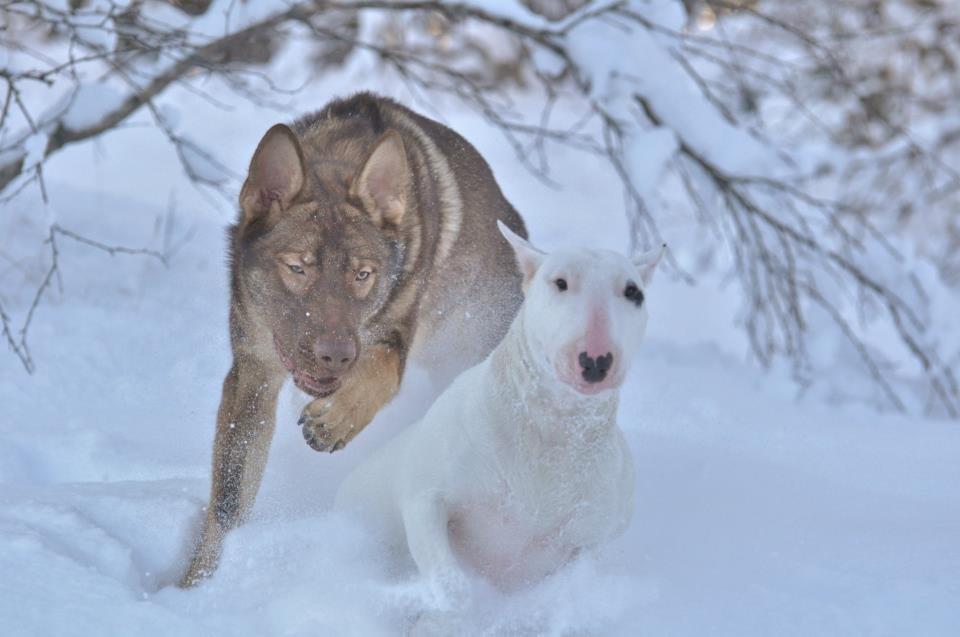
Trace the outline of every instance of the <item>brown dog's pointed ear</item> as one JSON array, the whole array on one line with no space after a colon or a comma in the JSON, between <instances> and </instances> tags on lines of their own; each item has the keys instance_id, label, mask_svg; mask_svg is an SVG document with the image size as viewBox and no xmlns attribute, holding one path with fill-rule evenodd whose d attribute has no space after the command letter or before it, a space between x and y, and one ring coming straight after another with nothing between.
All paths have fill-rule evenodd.
<instances>
[{"instance_id":1,"label":"brown dog's pointed ear","mask_svg":"<svg viewBox=\"0 0 960 637\"><path fill-rule=\"evenodd\" d=\"M251 161L248 174L240 194L240 203L246 221L268 214L275 204L282 210L286 208L299 193L304 183L304 169L301 149L298 140L290 128L282 124L277 124L270 128L259 143Z\"/></svg>"},{"instance_id":2,"label":"brown dog's pointed ear","mask_svg":"<svg viewBox=\"0 0 960 637\"><path fill-rule=\"evenodd\" d=\"M381 227L386 224L399 225L406 210L410 177L409 169L402 139L399 133L394 130L388 130L376 143L373 149L351 185L350 194L359 200L374 223Z\"/></svg>"},{"instance_id":3,"label":"brown dog's pointed ear","mask_svg":"<svg viewBox=\"0 0 960 637\"><path fill-rule=\"evenodd\" d=\"M508 228L501 220L497 221L498 229L513 249L519 270L523 277L522 287L525 291L526 289L545 258L546 254L533 246L529 242L518 235Z\"/></svg>"}]
</instances>

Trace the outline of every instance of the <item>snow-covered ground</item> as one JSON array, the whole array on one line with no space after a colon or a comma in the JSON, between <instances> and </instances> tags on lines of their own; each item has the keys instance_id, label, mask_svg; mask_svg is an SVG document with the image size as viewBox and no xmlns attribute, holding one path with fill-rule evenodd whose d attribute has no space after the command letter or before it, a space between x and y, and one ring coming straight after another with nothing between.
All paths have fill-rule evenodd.
<instances>
[{"instance_id":1,"label":"snow-covered ground","mask_svg":"<svg viewBox=\"0 0 960 637\"><path fill-rule=\"evenodd\" d=\"M51 221L106 242L176 248L168 267L147 258L106 255L63 237L59 242L62 284L44 299L30 332L38 372L28 377L14 356L0 351L0 632L4 635L395 635L430 599L411 573L395 569L363 528L328 511L338 482L354 464L425 408L425 384L414 369L400 395L356 442L336 455L317 454L304 445L295 421L305 397L285 387L267 473L252 521L229 536L221 566L213 578L189 592L175 587L207 497L211 440L221 381L229 362L224 228L233 218L228 206L208 201L183 183L172 151L155 131L134 125L60 154L47 167L49 206L29 192L2 208L0 224L0 284L6 302L23 313L30 289L14 285L26 273L34 286L42 273L32 259L47 249L38 241ZM486 592L469 611L477 633L659 635L960 635L960 427L953 423L877 414L866 407L822 404L814 394L797 402L795 386L776 375L763 375L746 361L744 339L733 324L737 303L735 287L689 286L660 274L649 294L650 328L637 366L624 389L620 420L635 453L638 471L635 521L625 536L598 556L586 556L541 584L509 598ZM521 170L504 140L471 115L438 101L437 110L488 157L506 193L526 218L536 243L545 248L576 243L625 248L621 190L612 178L574 155L556 157L553 177L565 187L553 190ZM283 115L247 106L225 114L187 92L172 97L184 129L241 173L262 131ZM297 97L298 109L314 108L335 94L381 86L355 69ZM680 260L696 254L696 234L680 222L665 231Z\"/></svg>"}]
</instances>

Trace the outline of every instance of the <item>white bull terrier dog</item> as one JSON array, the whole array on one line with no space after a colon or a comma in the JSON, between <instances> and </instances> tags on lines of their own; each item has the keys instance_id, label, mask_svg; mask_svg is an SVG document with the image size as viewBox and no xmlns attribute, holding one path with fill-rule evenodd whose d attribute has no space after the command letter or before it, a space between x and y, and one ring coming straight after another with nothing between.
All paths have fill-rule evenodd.
<instances>
[{"instance_id":1,"label":"white bull terrier dog","mask_svg":"<svg viewBox=\"0 0 960 637\"><path fill-rule=\"evenodd\" d=\"M500 230L513 246L524 280L525 301L508 334L485 361L461 374L419 421L410 426L351 473L338 491L336 508L360 512L390 539L406 544L418 568L447 608L463 600L469 589L468 571L478 573L502 590L512 590L540 580L582 551L603 543L624 531L632 515L634 469L629 449L616 422L619 390L646 328L647 313L644 293L664 249L630 259L610 251L578 249L544 254L500 224Z\"/></svg>"}]
</instances>

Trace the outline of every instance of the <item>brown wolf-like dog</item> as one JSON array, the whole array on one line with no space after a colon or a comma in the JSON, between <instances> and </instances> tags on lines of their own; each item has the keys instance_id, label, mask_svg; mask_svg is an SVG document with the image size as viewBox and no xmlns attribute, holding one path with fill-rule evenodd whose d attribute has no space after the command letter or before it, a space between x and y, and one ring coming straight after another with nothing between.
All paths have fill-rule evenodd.
<instances>
[{"instance_id":1,"label":"brown wolf-like dog","mask_svg":"<svg viewBox=\"0 0 960 637\"><path fill-rule=\"evenodd\" d=\"M334 102L288 126L277 124L266 133L255 152L240 197L240 219L230 230L231 272L230 334L234 362L224 381L214 446L211 496L202 532L181 585L190 586L216 569L224 534L243 521L254 503L272 438L278 391L287 377L313 398L299 418L305 441L316 451L336 451L350 442L397 392L409 356L444 380L482 359L503 337L521 302L520 278L510 247L497 230L497 219L525 237L523 221L502 194L487 163L469 143L453 131L386 98L365 93Z\"/></svg>"}]
</instances>

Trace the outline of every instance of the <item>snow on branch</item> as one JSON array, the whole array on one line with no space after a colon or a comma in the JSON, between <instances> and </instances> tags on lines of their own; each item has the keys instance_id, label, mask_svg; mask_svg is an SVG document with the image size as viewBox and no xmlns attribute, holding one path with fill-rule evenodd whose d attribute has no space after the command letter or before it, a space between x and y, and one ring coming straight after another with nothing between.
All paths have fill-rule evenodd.
<instances>
[{"instance_id":1,"label":"snow on branch","mask_svg":"<svg viewBox=\"0 0 960 637\"><path fill-rule=\"evenodd\" d=\"M132 74L122 72L124 51L86 56L42 70L15 71L0 68L0 76L7 84L7 105L0 116L0 131L5 132L10 101L14 102L28 126L27 130L12 135L12 141L0 144L0 193L22 174L39 170L42 160L69 145L95 137L111 130L145 105L153 110L152 100L195 69L223 64L232 50L248 41L259 32L268 31L298 15L298 9L294 7L267 16L203 44L190 44L191 37L170 46L151 43L169 37L167 30L153 25L151 21L138 22L132 32L138 42L144 42L150 51L162 50L165 56L159 61L140 69L135 80ZM105 83L79 84L51 112L38 116L25 105L20 97L19 84L27 81L52 83L55 75L71 73L77 66L93 60L106 62L130 86L124 94ZM53 10L43 3L13 2L1 10L25 14L21 5L36 5L37 17L49 25L59 26L87 44L90 19L78 21L73 13ZM189 175L200 181L218 183L223 180L209 178L209 171L192 172L189 158L204 157L208 165L216 163L182 138L167 131ZM39 153L41 161L29 162L28 143L39 135L46 141ZM110 4L109 10L100 14L103 21L95 29L106 30L118 5ZM124 30L123 35L130 36L131 32Z\"/></svg>"}]
</instances>

